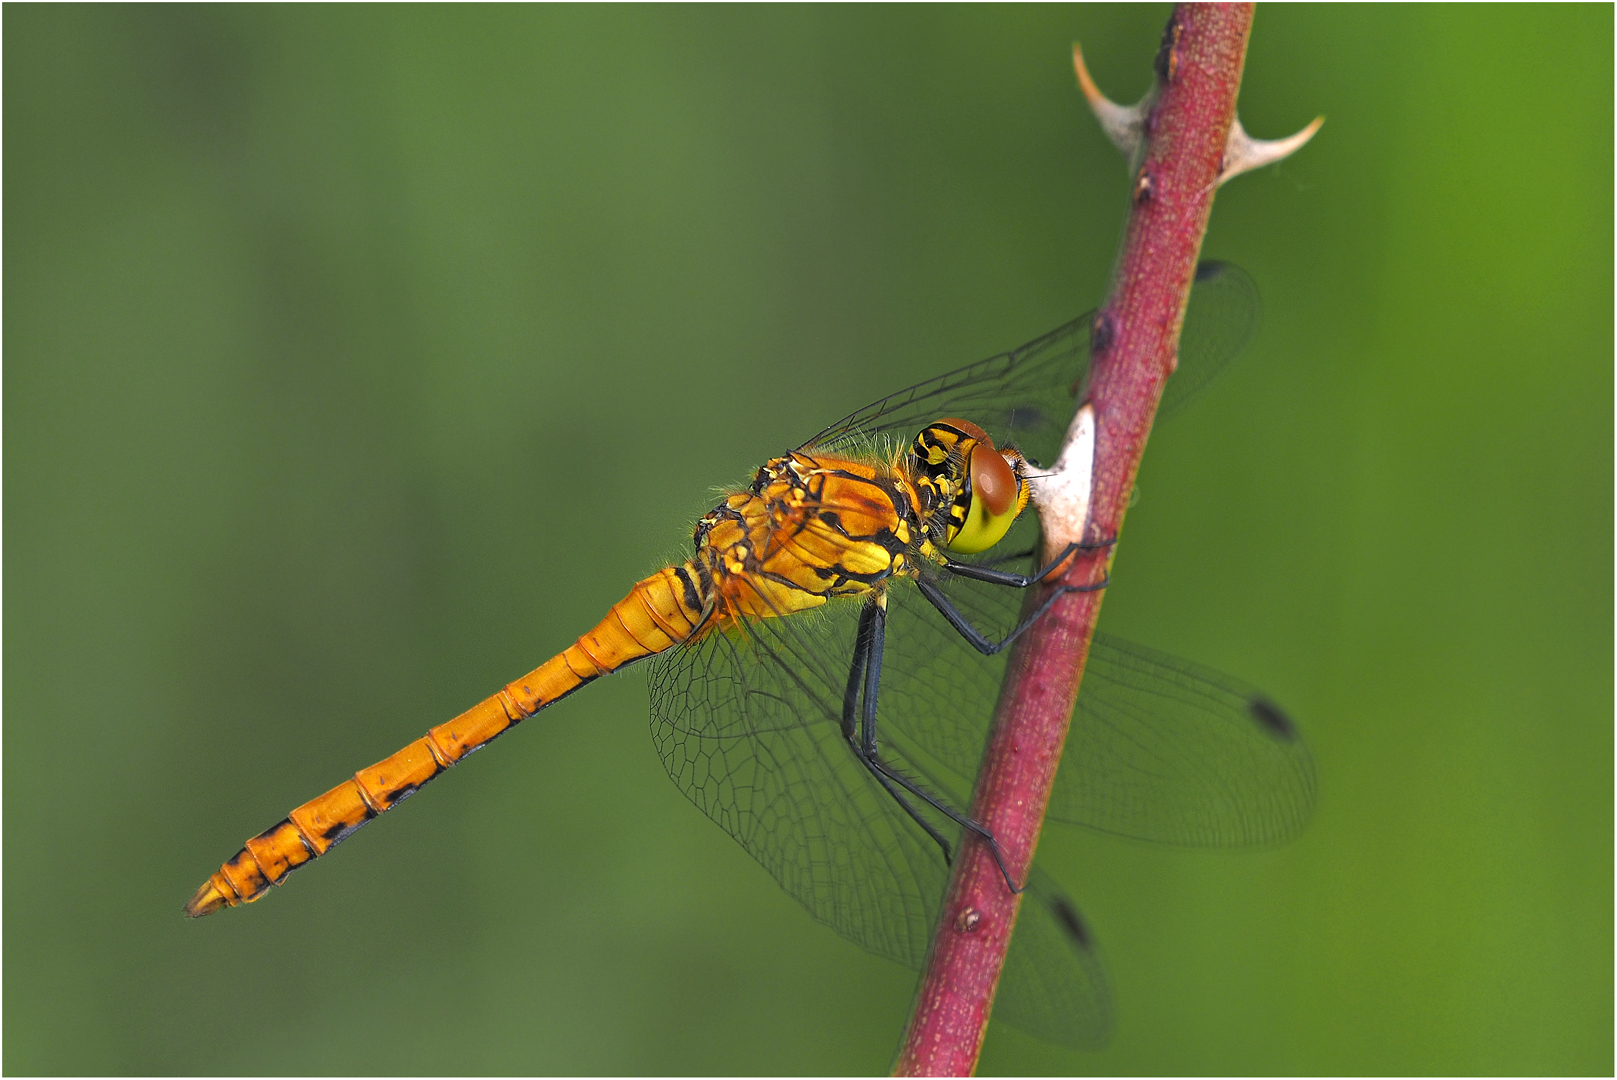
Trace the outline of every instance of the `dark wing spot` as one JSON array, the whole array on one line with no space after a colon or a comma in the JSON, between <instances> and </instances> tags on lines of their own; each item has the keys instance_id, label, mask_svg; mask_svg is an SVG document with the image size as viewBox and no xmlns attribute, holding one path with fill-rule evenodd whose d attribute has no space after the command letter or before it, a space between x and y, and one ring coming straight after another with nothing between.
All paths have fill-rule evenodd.
<instances>
[{"instance_id":1,"label":"dark wing spot","mask_svg":"<svg viewBox=\"0 0 1617 1080\"><path fill-rule=\"evenodd\" d=\"M1194 276L1195 283L1200 284L1215 279L1224 273L1229 264L1223 260L1203 260L1197 264Z\"/></svg>"},{"instance_id":2,"label":"dark wing spot","mask_svg":"<svg viewBox=\"0 0 1617 1080\"><path fill-rule=\"evenodd\" d=\"M1086 952L1092 951L1093 940L1087 927L1077 909L1064 897L1054 897L1049 899L1051 909L1057 920L1076 945Z\"/></svg>"},{"instance_id":3,"label":"dark wing spot","mask_svg":"<svg viewBox=\"0 0 1617 1080\"><path fill-rule=\"evenodd\" d=\"M1290 718L1274 703L1263 697L1254 697L1248 703L1248 710L1253 719L1272 736L1283 741L1293 741L1297 736L1297 730Z\"/></svg>"},{"instance_id":4,"label":"dark wing spot","mask_svg":"<svg viewBox=\"0 0 1617 1080\"><path fill-rule=\"evenodd\" d=\"M1006 414L1004 427L1008 433L1013 433L1037 428L1045 423L1045 411L1035 406L1027 405L1017 405L1011 407Z\"/></svg>"}]
</instances>

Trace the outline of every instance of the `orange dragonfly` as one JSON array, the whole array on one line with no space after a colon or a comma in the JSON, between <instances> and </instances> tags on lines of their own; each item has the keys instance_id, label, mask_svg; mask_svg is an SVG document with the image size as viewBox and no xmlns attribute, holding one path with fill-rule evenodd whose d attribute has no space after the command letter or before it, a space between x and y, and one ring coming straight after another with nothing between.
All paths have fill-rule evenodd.
<instances>
[{"instance_id":1,"label":"orange dragonfly","mask_svg":"<svg viewBox=\"0 0 1617 1080\"><path fill-rule=\"evenodd\" d=\"M653 740L671 779L818 919L866 948L919 968L943 894L949 856L963 829L994 838L963 813L1004 668L1002 648L1041 615L1064 589L1051 589L1024 619L1020 600L1067 557L1037 568L1038 517L1024 512L1038 461L1053 459L1087 374L1092 316L1081 317L1024 346L879 400L760 467L748 488L729 494L696 524L692 557L639 581L596 627L538 668L259 833L203 884L184 909L192 918L253 901L476 750L591 681L649 659ZM1130 836L1175 843L1231 845L1276 841L1299 830L1313 808L1312 758L1288 718L1252 686L1106 635L1096 635L1048 816ZM1059 1043L1090 1047L1106 1040L1111 1014L1105 979L1078 908L1035 867L1002 982L995 1015ZM1249 278L1231 265L1211 262L1200 268L1187 319L1181 369L1167 389L1165 410L1187 399L1243 345L1255 328L1257 297Z\"/></svg>"}]
</instances>

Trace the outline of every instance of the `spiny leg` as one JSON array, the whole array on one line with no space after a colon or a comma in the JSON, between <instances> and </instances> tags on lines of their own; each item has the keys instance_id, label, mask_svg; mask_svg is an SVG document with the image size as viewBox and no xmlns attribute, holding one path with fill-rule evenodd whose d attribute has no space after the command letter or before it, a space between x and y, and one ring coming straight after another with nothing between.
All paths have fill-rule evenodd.
<instances>
[{"instance_id":1,"label":"spiny leg","mask_svg":"<svg viewBox=\"0 0 1617 1080\"><path fill-rule=\"evenodd\" d=\"M935 584L923 577L916 577L917 585L923 595L972 646L985 655L995 655L1015 640L1045 614L1058 599L1067 593L1097 591L1105 588L1109 583L1109 577L1098 583L1086 586L1059 586L1041 603L1037 609L1019 624L1004 638L998 642L992 641L974 627L969 621Z\"/></svg>"},{"instance_id":2,"label":"spiny leg","mask_svg":"<svg viewBox=\"0 0 1617 1080\"><path fill-rule=\"evenodd\" d=\"M1070 543L1053 559L1032 575L996 570L987 565L962 562L946 558L943 564L947 570L960 576L1009 587L1026 588L1043 580L1064 564L1069 557L1078 551L1095 550L1115 544L1115 539L1092 543ZM1033 554L1032 550L992 561L997 563Z\"/></svg>"},{"instance_id":3,"label":"spiny leg","mask_svg":"<svg viewBox=\"0 0 1617 1080\"><path fill-rule=\"evenodd\" d=\"M916 576L917 585L924 596L973 647L985 655L995 655L1015 640L1047 612L1060 596L1073 592L1099 591L1109 585L1109 576L1096 584L1084 586L1060 585L1044 599L1036 610L1020 623L1002 640L995 642L975 628L934 582L923 576ZM963 577L1012 588L1027 588L1043 580L1064 563L1076 551L1097 549L1115 544L1115 539L1091 544L1071 543L1052 560L1033 575L1017 574L945 558L944 568Z\"/></svg>"},{"instance_id":4,"label":"spiny leg","mask_svg":"<svg viewBox=\"0 0 1617 1080\"><path fill-rule=\"evenodd\" d=\"M871 767L870 761L856 750L856 756L887 792L938 845L942 851L946 865L952 865L952 847L948 840L940 833L898 789L890 778L880 770Z\"/></svg>"},{"instance_id":5,"label":"spiny leg","mask_svg":"<svg viewBox=\"0 0 1617 1080\"><path fill-rule=\"evenodd\" d=\"M876 725L878 693L885 646L885 597L879 594L867 607L869 618L865 656L863 707L860 720L861 748L863 756L870 761L878 760L878 749Z\"/></svg>"},{"instance_id":6,"label":"spiny leg","mask_svg":"<svg viewBox=\"0 0 1617 1080\"><path fill-rule=\"evenodd\" d=\"M854 653L844 697L842 719L842 731L856 757L892 797L942 849L946 862L952 861L952 848L947 840L899 791L887 777L870 766L870 755L867 746L874 738L874 727L861 713L859 707L862 691L867 702L874 697L874 681L870 677L873 671L879 676L879 656L875 666L870 663L871 653L878 650L876 625L884 626L885 614L879 602L872 600L862 608L857 630ZM884 630L878 635L884 639Z\"/></svg>"},{"instance_id":7,"label":"spiny leg","mask_svg":"<svg viewBox=\"0 0 1617 1080\"><path fill-rule=\"evenodd\" d=\"M874 603L868 603L862 609L857 630L853 660L844 696L841 722L842 734L851 744L855 741L860 693L865 683L866 660L869 649L870 625L878 609Z\"/></svg>"},{"instance_id":8,"label":"spiny leg","mask_svg":"<svg viewBox=\"0 0 1617 1080\"><path fill-rule=\"evenodd\" d=\"M989 829L951 807L941 799L880 760L876 728L878 692L885 633L885 607L882 597L867 603L862 612L848 687L844 702L844 732L850 734L852 726L848 714L857 687L862 682L864 691L857 739L850 737L849 744L858 760L886 790L942 849L946 862L952 862L952 848L940 833L894 785L898 785L962 827L980 836L987 844L1012 893L1020 893L1024 887L1017 885L1006 864L996 839Z\"/></svg>"}]
</instances>

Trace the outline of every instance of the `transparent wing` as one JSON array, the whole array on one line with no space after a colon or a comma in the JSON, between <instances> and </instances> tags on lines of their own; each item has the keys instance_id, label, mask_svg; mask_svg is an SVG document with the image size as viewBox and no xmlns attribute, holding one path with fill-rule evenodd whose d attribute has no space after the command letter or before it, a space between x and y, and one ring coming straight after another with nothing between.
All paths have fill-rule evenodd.
<instances>
[{"instance_id":1,"label":"transparent wing","mask_svg":"<svg viewBox=\"0 0 1617 1080\"><path fill-rule=\"evenodd\" d=\"M1256 284L1246 272L1234 264L1218 260L1205 260L1198 265L1181 335L1178 367L1166 386L1158 410L1158 418L1168 416L1198 396L1255 337L1261 325L1261 299Z\"/></svg>"},{"instance_id":2,"label":"transparent wing","mask_svg":"<svg viewBox=\"0 0 1617 1080\"><path fill-rule=\"evenodd\" d=\"M1317 792L1313 760L1291 720L1256 688L1222 673L1107 635L1097 634L1091 648L1078 701L1047 816L1145 840L1200 846L1238 846L1279 842L1297 834L1311 816Z\"/></svg>"},{"instance_id":3,"label":"transparent wing","mask_svg":"<svg viewBox=\"0 0 1617 1080\"><path fill-rule=\"evenodd\" d=\"M1099 949L1078 908L1049 876L1035 864L1021 907L994 1003L993 1017L1051 1042L1082 1050L1100 1049L1110 1040L1114 1019L1111 998Z\"/></svg>"},{"instance_id":4,"label":"transparent wing","mask_svg":"<svg viewBox=\"0 0 1617 1080\"><path fill-rule=\"evenodd\" d=\"M833 451L851 449L885 437L906 443L928 424L943 417L958 416L980 425L999 446L1014 445L1035 462L1051 462L1077 405L1077 396L1088 373L1090 327L1094 313L1088 313L1015 350L967 366L896 393L851 414L806 441L802 449Z\"/></svg>"},{"instance_id":5,"label":"transparent wing","mask_svg":"<svg viewBox=\"0 0 1617 1080\"><path fill-rule=\"evenodd\" d=\"M948 870L938 847L857 762L841 734L841 705L857 627L859 602L843 601L814 612L749 622L728 632L712 632L651 662L652 729L659 755L677 786L767 869L816 918L859 945L919 970L942 902ZM1040 889L1024 904L1005 977L1008 990L996 1017L1045 1038L1075 1046L1098 1046L1110 1029L1110 1000L1100 963L1075 907L1042 875ZM958 777L910 759L901 736L882 743L883 760L913 777L924 778L943 797L964 806ZM953 840L959 837L953 824L935 814L928 819ZM897 592L914 597L908 582Z\"/></svg>"},{"instance_id":6,"label":"transparent wing","mask_svg":"<svg viewBox=\"0 0 1617 1080\"><path fill-rule=\"evenodd\" d=\"M1048 810L1049 818L1150 841L1205 846L1234 846L1277 842L1298 833L1312 813L1316 792L1313 760L1292 722L1255 687L1210 669L1103 634L1096 634ZM881 703L885 730L900 736L912 759L925 764L939 787L962 787L975 774L1007 657L982 658L917 594L907 589L892 591ZM1015 625L1023 597L1019 591L955 577L943 584L952 601L985 633L999 637ZM1038 529L1020 524L1004 546L1011 551L1032 549Z\"/></svg>"},{"instance_id":7,"label":"transparent wing","mask_svg":"<svg viewBox=\"0 0 1617 1080\"><path fill-rule=\"evenodd\" d=\"M840 731L841 704L856 635L859 603L846 601L789 617L752 620L728 631L715 631L653 660L650 681L654 743L672 779L695 804L730 834L816 918L867 949L915 967L923 960L948 872L937 846L911 822L857 761Z\"/></svg>"},{"instance_id":8,"label":"transparent wing","mask_svg":"<svg viewBox=\"0 0 1617 1080\"><path fill-rule=\"evenodd\" d=\"M981 425L1000 446L1014 445L1037 464L1053 461L1089 374L1091 311L1017 349L955 370L881 399L845 417L804 443L802 449L845 450L885 440L903 445L927 424L944 417L957 416ZM1160 413L1170 413L1195 397L1247 345L1258 329L1261 304L1256 286L1244 271L1230 263L1211 260L1199 263L1182 333L1178 368L1166 387Z\"/></svg>"},{"instance_id":9,"label":"transparent wing","mask_svg":"<svg viewBox=\"0 0 1617 1080\"><path fill-rule=\"evenodd\" d=\"M815 917L867 949L919 968L945 887L947 868L937 847L858 763L842 736L840 716L858 620L857 600L789 617L753 620L725 632L715 631L651 661L652 728L657 751L678 787L749 852ZM1221 845L1269 842L1295 833L1311 813L1315 793L1312 760L1285 714L1246 684L1193 664L1109 637L1096 637L1048 814L1057 819L1153 841ZM965 807L1002 677L1006 657L981 657L906 580L889 589L886 647L879 699L878 734L883 759L958 807ZM995 1015L1042 1037L1080 1048L1104 1043L1112 1019L1102 965L1075 906L1041 877L1023 908ZM1016 622L1021 592L954 577L942 583L951 598L982 630L1000 635ZM1038 527L1020 522L1007 542L1034 544ZM951 839L958 833L946 819L928 818Z\"/></svg>"},{"instance_id":10,"label":"transparent wing","mask_svg":"<svg viewBox=\"0 0 1617 1080\"><path fill-rule=\"evenodd\" d=\"M841 710L857 629L857 600L783 618L760 619L706 634L651 661L652 729L659 754L677 787L731 835L819 920L866 948L918 968L923 961L948 875L940 849L857 761L842 734ZM1052 816L1147 839L1222 844L1278 839L1299 827L1313 805L1313 772L1307 752L1282 713L1242 684L1181 661L1109 639L1097 639L1052 803ZM907 580L891 586L877 731L883 760L959 808L966 804L1002 678L1005 657L984 658L969 646ZM1085 315L1024 346L884 398L820 432L803 447L832 452L907 441L926 424L946 415L970 419L1036 461L1053 459L1088 373L1090 316ZM1104 1044L1113 1016L1101 962L1077 908L1037 870L1018 922L995 1017L1057 1042L1084 1048ZM1243 273L1225 264L1204 264L1192 297L1180 367L1166 399L1173 404L1190 398L1246 343L1256 326L1256 291ZM981 629L1001 636L1015 624L1023 594L963 578L946 578L940 586ZM1027 566L1040 538L1036 518L1029 513L995 551L1022 552ZM959 831L945 817L929 815L930 824L953 840Z\"/></svg>"}]
</instances>

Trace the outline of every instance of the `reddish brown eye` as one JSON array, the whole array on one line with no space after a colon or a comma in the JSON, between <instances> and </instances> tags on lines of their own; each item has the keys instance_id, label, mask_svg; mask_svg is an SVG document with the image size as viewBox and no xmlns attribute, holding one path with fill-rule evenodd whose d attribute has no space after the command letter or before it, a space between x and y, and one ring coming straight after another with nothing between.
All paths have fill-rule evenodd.
<instances>
[{"instance_id":1,"label":"reddish brown eye","mask_svg":"<svg viewBox=\"0 0 1617 1080\"><path fill-rule=\"evenodd\" d=\"M970 469L973 493L982 499L985 506L993 517L998 517L1007 513L1014 505L1017 493L1017 482L1013 469L986 439L974 449L971 456Z\"/></svg>"}]
</instances>

